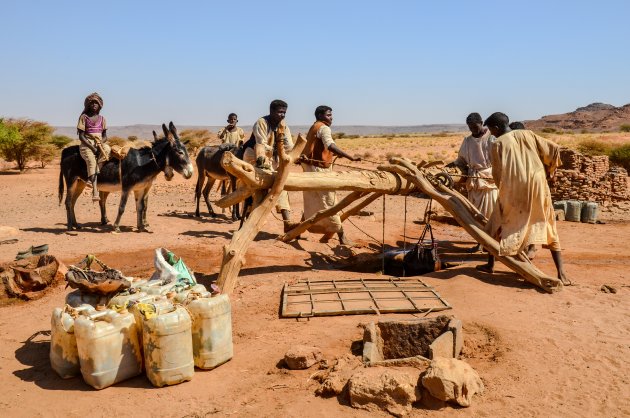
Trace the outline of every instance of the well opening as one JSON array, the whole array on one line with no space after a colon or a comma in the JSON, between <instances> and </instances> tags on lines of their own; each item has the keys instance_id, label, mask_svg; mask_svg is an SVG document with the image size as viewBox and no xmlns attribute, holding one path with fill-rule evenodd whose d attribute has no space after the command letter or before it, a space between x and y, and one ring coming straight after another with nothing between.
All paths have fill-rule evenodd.
<instances>
[{"instance_id":1,"label":"well opening","mask_svg":"<svg viewBox=\"0 0 630 418\"><path fill-rule=\"evenodd\" d=\"M431 359L435 357L457 357L461 351L462 341L461 320L442 315L437 317L401 321L391 320L368 323L364 328L364 337L363 360L367 363L385 363L399 360L416 359Z\"/></svg>"}]
</instances>

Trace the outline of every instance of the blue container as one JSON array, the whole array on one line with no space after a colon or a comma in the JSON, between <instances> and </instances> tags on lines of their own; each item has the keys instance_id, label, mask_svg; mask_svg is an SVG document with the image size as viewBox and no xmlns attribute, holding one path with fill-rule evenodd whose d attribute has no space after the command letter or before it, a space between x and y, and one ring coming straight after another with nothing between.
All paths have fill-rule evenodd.
<instances>
[{"instance_id":1,"label":"blue container","mask_svg":"<svg viewBox=\"0 0 630 418\"><path fill-rule=\"evenodd\" d=\"M582 202L575 200L568 200L567 203L567 209L565 213L565 220L573 222L580 222L581 218Z\"/></svg>"},{"instance_id":2,"label":"blue container","mask_svg":"<svg viewBox=\"0 0 630 418\"><path fill-rule=\"evenodd\" d=\"M595 202L586 202L582 205L581 214L581 222L593 224L597 222L598 208L598 204Z\"/></svg>"},{"instance_id":3,"label":"blue container","mask_svg":"<svg viewBox=\"0 0 630 418\"><path fill-rule=\"evenodd\" d=\"M558 210L562 210L566 215L567 209L567 201L563 200L559 200L561 201L557 201L553 202L553 205L554 209Z\"/></svg>"}]
</instances>

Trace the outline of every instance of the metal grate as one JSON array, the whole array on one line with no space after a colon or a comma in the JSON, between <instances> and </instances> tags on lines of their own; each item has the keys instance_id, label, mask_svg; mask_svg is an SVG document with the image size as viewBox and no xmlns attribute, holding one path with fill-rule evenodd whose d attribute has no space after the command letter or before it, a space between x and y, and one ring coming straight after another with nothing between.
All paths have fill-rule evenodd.
<instances>
[{"instance_id":1,"label":"metal grate","mask_svg":"<svg viewBox=\"0 0 630 418\"><path fill-rule=\"evenodd\" d=\"M410 313L438 311L451 309L450 304L446 301L431 287L418 278L393 278L378 279L357 279L325 280L312 281L309 279L301 280L294 284L283 284L281 317L301 317L345 315L379 313Z\"/></svg>"}]
</instances>

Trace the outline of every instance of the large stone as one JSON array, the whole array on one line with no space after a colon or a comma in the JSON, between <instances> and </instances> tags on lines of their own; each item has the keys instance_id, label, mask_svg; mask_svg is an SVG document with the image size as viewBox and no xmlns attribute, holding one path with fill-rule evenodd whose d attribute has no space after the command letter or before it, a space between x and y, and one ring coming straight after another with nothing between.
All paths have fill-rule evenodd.
<instances>
[{"instance_id":1,"label":"large stone","mask_svg":"<svg viewBox=\"0 0 630 418\"><path fill-rule=\"evenodd\" d=\"M454 356L454 337L452 331L446 331L435 339L429 346L429 358L433 359L438 357L453 358Z\"/></svg>"},{"instance_id":2,"label":"large stone","mask_svg":"<svg viewBox=\"0 0 630 418\"><path fill-rule=\"evenodd\" d=\"M448 325L448 329L453 333L454 341L454 345L453 349L454 349L453 357L458 358L463 348L463 329L461 320L452 317Z\"/></svg>"},{"instance_id":3,"label":"large stone","mask_svg":"<svg viewBox=\"0 0 630 418\"><path fill-rule=\"evenodd\" d=\"M331 368L318 372L313 375L313 378L321 383L320 387L316 391L316 395L325 397L338 395L343 392L350 378L355 372L357 368L363 367L362 363L358 358L353 355L348 354L334 360L333 360Z\"/></svg>"},{"instance_id":4,"label":"large stone","mask_svg":"<svg viewBox=\"0 0 630 418\"><path fill-rule=\"evenodd\" d=\"M439 357L432 360L431 364L422 378L422 384L430 393L433 397L449 402L454 402L461 406L467 407L471 405L472 396L477 393L482 393L484 389L484 385L476 371L469 365L463 361L452 358L443 358Z\"/></svg>"},{"instance_id":5,"label":"large stone","mask_svg":"<svg viewBox=\"0 0 630 418\"><path fill-rule=\"evenodd\" d=\"M306 369L320 361L323 357L320 349L316 347L299 345L297 345L290 348L285 355L284 359L288 368L295 370Z\"/></svg>"},{"instance_id":6,"label":"large stone","mask_svg":"<svg viewBox=\"0 0 630 418\"><path fill-rule=\"evenodd\" d=\"M351 406L355 408L370 410L382 409L399 418L409 413L412 408L412 404L418 400L416 393L417 375L413 376L406 372L390 368L370 367L356 372L349 381L348 388Z\"/></svg>"}]
</instances>

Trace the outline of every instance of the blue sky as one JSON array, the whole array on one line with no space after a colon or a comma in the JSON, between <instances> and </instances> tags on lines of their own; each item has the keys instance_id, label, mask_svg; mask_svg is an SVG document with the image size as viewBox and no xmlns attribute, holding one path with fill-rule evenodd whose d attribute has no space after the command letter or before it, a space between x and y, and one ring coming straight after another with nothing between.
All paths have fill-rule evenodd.
<instances>
[{"instance_id":1,"label":"blue sky","mask_svg":"<svg viewBox=\"0 0 630 418\"><path fill-rule=\"evenodd\" d=\"M278 97L289 102L288 124L306 124L312 121L313 108L322 103L334 108L335 125L410 125L434 123L462 123L469 112L478 111L484 116L502 110L514 120L537 118L545 114L562 113L596 101L619 105L630 103L630 1L467 1L463 0L421 1L242 1L109 1L97 2L6 0L1 1L0 117L27 117L59 125L75 125L85 95L97 90L105 99L103 112L111 126L172 121L181 125L223 125L229 112L238 112L241 125L248 127L268 110L269 101Z\"/></svg>"}]
</instances>

